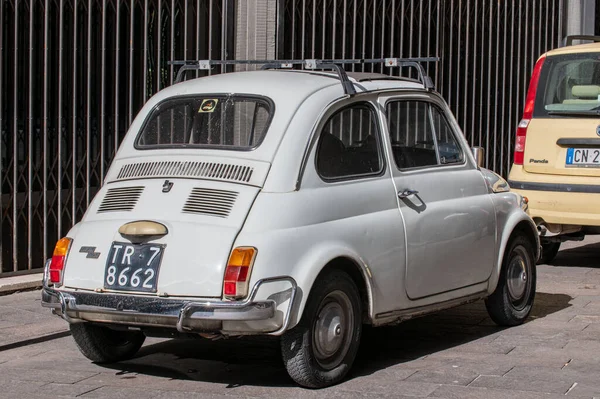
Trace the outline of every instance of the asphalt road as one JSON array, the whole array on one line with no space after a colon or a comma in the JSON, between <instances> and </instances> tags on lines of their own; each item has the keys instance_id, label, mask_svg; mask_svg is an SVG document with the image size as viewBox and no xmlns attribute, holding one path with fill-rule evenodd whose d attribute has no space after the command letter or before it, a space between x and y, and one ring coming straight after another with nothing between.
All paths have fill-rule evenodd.
<instances>
[{"instance_id":1,"label":"asphalt road","mask_svg":"<svg viewBox=\"0 0 600 399\"><path fill-rule=\"evenodd\" d=\"M554 398L600 398L600 238L593 237L583 242L566 244L552 264L538 266L537 296L532 316L524 325L507 329L498 328L490 321L482 301L393 326L368 330L350 376L341 385L317 391L296 387L284 371L277 342L269 339L234 339L212 342L201 340L180 341L149 339L134 360L106 366L94 365L80 354L66 329L66 323L39 306L39 290L0 297L0 398L82 397L87 398L185 398L260 397L297 398L368 397L418 398L517 398L521 399Z\"/></svg>"}]
</instances>

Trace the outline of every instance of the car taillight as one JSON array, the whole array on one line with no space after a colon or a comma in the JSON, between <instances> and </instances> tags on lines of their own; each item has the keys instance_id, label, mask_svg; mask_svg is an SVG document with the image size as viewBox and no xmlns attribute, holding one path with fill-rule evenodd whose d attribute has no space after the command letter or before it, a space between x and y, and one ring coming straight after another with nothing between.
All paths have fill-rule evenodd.
<instances>
[{"instance_id":1,"label":"car taillight","mask_svg":"<svg viewBox=\"0 0 600 399\"><path fill-rule=\"evenodd\" d=\"M522 120L520 122L517 128L514 155L514 164L522 165L524 161L524 154L526 138L527 128L532 117L535 103L536 94L538 86L541 70L546 57L547 56L541 56L538 60L534 68L531 78L527 94Z\"/></svg>"},{"instance_id":2,"label":"car taillight","mask_svg":"<svg viewBox=\"0 0 600 399\"><path fill-rule=\"evenodd\" d=\"M238 247L233 250L230 256L225 272L223 290L225 298L234 299L245 297L248 293L249 278L254 260L256 256L257 250L251 247Z\"/></svg>"},{"instance_id":3,"label":"car taillight","mask_svg":"<svg viewBox=\"0 0 600 399\"><path fill-rule=\"evenodd\" d=\"M49 279L50 283L57 284L62 284L64 265L65 267L65 261L69 251L72 240L66 237L59 240L56 245L53 254L49 268Z\"/></svg>"}]
</instances>

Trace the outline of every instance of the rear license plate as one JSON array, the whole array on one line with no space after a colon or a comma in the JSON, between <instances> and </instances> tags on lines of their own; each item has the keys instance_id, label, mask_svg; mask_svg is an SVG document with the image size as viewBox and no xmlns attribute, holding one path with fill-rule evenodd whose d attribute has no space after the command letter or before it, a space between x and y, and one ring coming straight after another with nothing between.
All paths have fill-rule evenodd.
<instances>
[{"instance_id":1,"label":"rear license plate","mask_svg":"<svg viewBox=\"0 0 600 399\"><path fill-rule=\"evenodd\" d=\"M158 274L163 252L165 246L153 244L133 244L129 243L113 242L110 250L108 254L104 278L104 288L114 290L149 292L157 292L157 286Z\"/></svg>"},{"instance_id":2,"label":"rear license plate","mask_svg":"<svg viewBox=\"0 0 600 399\"><path fill-rule=\"evenodd\" d=\"M566 165L569 166L597 167L600 167L600 149L594 148L567 148Z\"/></svg>"}]
</instances>

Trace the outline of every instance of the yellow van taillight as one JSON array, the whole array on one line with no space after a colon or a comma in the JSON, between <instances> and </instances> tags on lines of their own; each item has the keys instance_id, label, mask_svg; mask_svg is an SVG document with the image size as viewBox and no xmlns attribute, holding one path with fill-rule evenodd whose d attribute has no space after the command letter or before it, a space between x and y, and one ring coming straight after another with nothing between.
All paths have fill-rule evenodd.
<instances>
[{"instance_id":1,"label":"yellow van taillight","mask_svg":"<svg viewBox=\"0 0 600 399\"><path fill-rule=\"evenodd\" d=\"M528 90L524 109L523 116L517 128L515 143L513 163L517 165L523 165L527 130L529 123L533 116L536 94L539 82L542 66L547 56L541 56L538 60L534 68L531 78Z\"/></svg>"}]
</instances>

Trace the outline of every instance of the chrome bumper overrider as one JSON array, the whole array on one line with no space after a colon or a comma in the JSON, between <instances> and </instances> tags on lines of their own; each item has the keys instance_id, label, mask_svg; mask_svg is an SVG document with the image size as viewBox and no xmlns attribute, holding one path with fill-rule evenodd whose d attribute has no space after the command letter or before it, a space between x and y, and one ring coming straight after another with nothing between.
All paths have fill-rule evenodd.
<instances>
[{"instance_id":1,"label":"chrome bumper overrider","mask_svg":"<svg viewBox=\"0 0 600 399\"><path fill-rule=\"evenodd\" d=\"M276 317L277 302L270 299L259 301L254 300L259 288L262 284L274 282L287 282L291 285L288 308L283 320L275 331L264 332L273 335L280 335L287 329L298 286L293 278L285 276L261 279L255 284L247 299L240 301L199 301L128 295L112 293L98 293L86 291L62 291L53 289L45 284L42 293L42 306L52 308L54 313L71 323L90 321L135 326L166 327L174 327L180 332L220 331L223 321L243 322L267 320Z\"/></svg>"}]
</instances>

